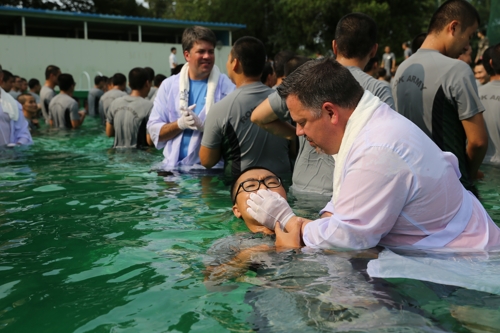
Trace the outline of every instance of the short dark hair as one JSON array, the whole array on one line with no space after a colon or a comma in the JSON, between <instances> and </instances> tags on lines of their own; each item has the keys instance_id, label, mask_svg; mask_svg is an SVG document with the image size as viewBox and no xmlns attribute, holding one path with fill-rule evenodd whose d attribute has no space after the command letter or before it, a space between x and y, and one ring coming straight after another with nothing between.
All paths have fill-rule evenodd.
<instances>
[{"instance_id":1,"label":"short dark hair","mask_svg":"<svg viewBox=\"0 0 500 333\"><path fill-rule=\"evenodd\" d=\"M496 74L500 74L500 42L492 47L492 49L490 52L492 63L492 69L495 75Z\"/></svg>"},{"instance_id":2,"label":"short dark hair","mask_svg":"<svg viewBox=\"0 0 500 333\"><path fill-rule=\"evenodd\" d=\"M465 0L448 0L439 7L432 17L428 29L428 33L436 33L442 31L451 21L456 20L461 23L461 30L463 31L472 26L476 23L480 25L480 17L474 6Z\"/></svg>"},{"instance_id":3,"label":"short dark hair","mask_svg":"<svg viewBox=\"0 0 500 333\"><path fill-rule=\"evenodd\" d=\"M115 73L112 78L112 82L114 86L118 86L126 84L127 80L126 76L124 74L120 73Z\"/></svg>"},{"instance_id":4,"label":"short dark hair","mask_svg":"<svg viewBox=\"0 0 500 333\"><path fill-rule=\"evenodd\" d=\"M14 78L14 76L10 71L6 70L2 70L3 74L3 81L6 82L8 81L12 78Z\"/></svg>"},{"instance_id":5,"label":"short dark hair","mask_svg":"<svg viewBox=\"0 0 500 333\"><path fill-rule=\"evenodd\" d=\"M60 74L58 78L58 84L61 91L68 91L75 83L75 82L72 75L71 74L63 73L65 74Z\"/></svg>"},{"instance_id":6,"label":"short dark hair","mask_svg":"<svg viewBox=\"0 0 500 333\"><path fill-rule=\"evenodd\" d=\"M284 73L285 77L289 75L302 65L312 59L302 56L296 55L288 60L285 65L284 68Z\"/></svg>"},{"instance_id":7,"label":"short dark hair","mask_svg":"<svg viewBox=\"0 0 500 333\"><path fill-rule=\"evenodd\" d=\"M23 82L27 82L27 80L25 78L21 77L21 81Z\"/></svg>"},{"instance_id":8,"label":"short dark hair","mask_svg":"<svg viewBox=\"0 0 500 333\"><path fill-rule=\"evenodd\" d=\"M138 67L134 68L130 71L128 76L130 88L134 90L138 90L142 89L149 80L149 76L147 70L144 68L143 68Z\"/></svg>"},{"instance_id":9,"label":"short dark hair","mask_svg":"<svg viewBox=\"0 0 500 333\"><path fill-rule=\"evenodd\" d=\"M274 57L274 70L278 79L284 76L284 67L287 61L295 55L293 52L286 50L277 53Z\"/></svg>"},{"instance_id":10,"label":"short dark hair","mask_svg":"<svg viewBox=\"0 0 500 333\"><path fill-rule=\"evenodd\" d=\"M150 79L147 79L151 82L153 82L155 76L155 72L153 68L149 67L144 67L144 68L148 74L148 78Z\"/></svg>"},{"instance_id":11,"label":"short dark hair","mask_svg":"<svg viewBox=\"0 0 500 333\"><path fill-rule=\"evenodd\" d=\"M367 72L372 70L376 62L378 65L379 61L379 59L376 55L375 57L373 57L369 60L364 69L364 72Z\"/></svg>"},{"instance_id":12,"label":"short dark hair","mask_svg":"<svg viewBox=\"0 0 500 333\"><path fill-rule=\"evenodd\" d=\"M157 74L154 78L154 85L155 87L159 87L163 81L167 78L165 75L161 74Z\"/></svg>"},{"instance_id":13,"label":"short dark hair","mask_svg":"<svg viewBox=\"0 0 500 333\"><path fill-rule=\"evenodd\" d=\"M171 50L171 52L177 49L175 48L177 47L172 47Z\"/></svg>"},{"instance_id":14,"label":"short dark hair","mask_svg":"<svg viewBox=\"0 0 500 333\"><path fill-rule=\"evenodd\" d=\"M250 77L254 77L261 76L266 60L266 52L264 44L258 39L254 37L246 36L238 39L234 44L231 51L231 59L237 59L241 63L243 72L245 76Z\"/></svg>"},{"instance_id":15,"label":"short dark hair","mask_svg":"<svg viewBox=\"0 0 500 333\"><path fill-rule=\"evenodd\" d=\"M28 83L28 87L31 89L35 88L38 85L40 85L40 81L38 79L34 78L33 78L31 79L30 79Z\"/></svg>"},{"instance_id":16,"label":"short dark hair","mask_svg":"<svg viewBox=\"0 0 500 333\"><path fill-rule=\"evenodd\" d=\"M182 36L182 43L183 51L190 51L190 50L196 42L201 40L212 44L215 49L216 42L216 37L213 31L207 28L199 26L194 26L185 29Z\"/></svg>"},{"instance_id":17,"label":"short dark hair","mask_svg":"<svg viewBox=\"0 0 500 333\"><path fill-rule=\"evenodd\" d=\"M377 39L378 31L376 22L368 15L361 13L350 13L341 18L336 27L335 34L335 39L337 46L337 50L339 54L348 59L360 59L366 57L370 52L376 43Z\"/></svg>"},{"instance_id":18,"label":"short dark hair","mask_svg":"<svg viewBox=\"0 0 500 333\"><path fill-rule=\"evenodd\" d=\"M494 46L489 46L484 52L482 56L483 65L485 69L485 71L491 76L496 74L490 64L490 60L492 59L492 53Z\"/></svg>"},{"instance_id":19,"label":"short dark hair","mask_svg":"<svg viewBox=\"0 0 500 333\"><path fill-rule=\"evenodd\" d=\"M235 192L239 184L237 184L237 180L244 174L249 171L258 169L261 170L265 170L270 172L276 176L277 176L275 173L267 168L259 166L251 166L253 167L249 167L240 172L232 181L230 188L231 201L234 202L236 193Z\"/></svg>"},{"instance_id":20,"label":"short dark hair","mask_svg":"<svg viewBox=\"0 0 500 333\"><path fill-rule=\"evenodd\" d=\"M416 53L421 46L425 40L427 36L427 32L423 32L414 37L413 41L412 39L411 47L412 53Z\"/></svg>"},{"instance_id":21,"label":"short dark hair","mask_svg":"<svg viewBox=\"0 0 500 333\"><path fill-rule=\"evenodd\" d=\"M379 77L384 77L384 79L387 75L387 70L384 68L379 68L378 71L378 77L381 78Z\"/></svg>"},{"instance_id":22,"label":"short dark hair","mask_svg":"<svg viewBox=\"0 0 500 333\"><path fill-rule=\"evenodd\" d=\"M311 111L315 116L319 118L321 114L321 108L325 102L330 102L343 108L350 108L354 109L357 105L363 94L364 90L346 67L343 66L331 57L322 59L309 61L300 67L289 76L287 76L277 90L281 98L286 98L290 95L296 96L303 106Z\"/></svg>"},{"instance_id":23,"label":"short dark hair","mask_svg":"<svg viewBox=\"0 0 500 333\"><path fill-rule=\"evenodd\" d=\"M273 74L274 72L274 70L272 65L270 62L266 62L264 65L264 67L261 76L261 82L264 83L267 81L268 76Z\"/></svg>"},{"instance_id":24,"label":"short dark hair","mask_svg":"<svg viewBox=\"0 0 500 333\"><path fill-rule=\"evenodd\" d=\"M58 72L60 72L60 68L54 65L48 65L45 71L45 79L47 80L49 79L51 74L53 75L57 75Z\"/></svg>"},{"instance_id":25,"label":"short dark hair","mask_svg":"<svg viewBox=\"0 0 500 333\"><path fill-rule=\"evenodd\" d=\"M29 97L33 97L33 98L35 97L28 93L24 93L20 94L17 98L17 101L22 105L24 105Z\"/></svg>"},{"instance_id":26,"label":"short dark hair","mask_svg":"<svg viewBox=\"0 0 500 333\"><path fill-rule=\"evenodd\" d=\"M97 85L106 80L106 78L104 76L98 75L96 76L95 76L94 80L94 84Z\"/></svg>"}]
</instances>

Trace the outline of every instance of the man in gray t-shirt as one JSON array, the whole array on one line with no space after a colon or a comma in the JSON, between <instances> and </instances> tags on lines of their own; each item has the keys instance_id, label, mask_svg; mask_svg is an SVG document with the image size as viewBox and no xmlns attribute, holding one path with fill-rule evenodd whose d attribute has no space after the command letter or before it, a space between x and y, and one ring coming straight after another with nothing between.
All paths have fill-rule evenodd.
<instances>
[{"instance_id":1,"label":"man in gray t-shirt","mask_svg":"<svg viewBox=\"0 0 500 333\"><path fill-rule=\"evenodd\" d=\"M147 71L143 68L133 68L129 74L129 80L132 91L130 96L126 95L115 99L111 104L107 113L106 135L115 137L113 148L137 148L153 144L146 133L146 125L153 107L153 103L145 99L147 96L151 87Z\"/></svg>"},{"instance_id":2,"label":"man in gray t-shirt","mask_svg":"<svg viewBox=\"0 0 500 333\"><path fill-rule=\"evenodd\" d=\"M395 54L390 51L390 47L386 46L384 50L385 52L382 57L381 68L385 68L387 72L387 76L390 77L392 72L395 70L396 64L396 59Z\"/></svg>"},{"instance_id":3,"label":"man in gray t-shirt","mask_svg":"<svg viewBox=\"0 0 500 333\"><path fill-rule=\"evenodd\" d=\"M224 168L226 176L233 177L238 176L244 169L254 166L259 166L267 168L278 174L282 175L292 172L288 156L288 140L281 138L277 138L251 122L250 118L253 110L274 90L260 83L260 78L266 59L265 47L260 40L252 37L242 37L236 41L228 58L227 68L229 77L238 88L212 107L206 118L200 152L200 161L203 166L210 168L217 164L222 157L224 161Z\"/></svg>"},{"instance_id":4,"label":"man in gray t-shirt","mask_svg":"<svg viewBox=\"0 0 500 333\"><path fill-rule=\"evenodd\" d=\"M474 76L469 66L464 62L455 58L469 48L469 39L475 32L478 26L477 13L474 7L464 0L455 4L462 16L446 16L447 21L441 18L451 4L445 2L433 16L427 37L419 50L400 65L394 78L393 92L396 102L396 110L416 124L423 131L444 151L452 152L458 159L461 176L460 180L466 189L478 193L473 184L485 154L487 145L487 134L482 113L484 109L479 98ZM463 19L459 28L454 26ZM469 23L462 17L470 17Z\"/></svg>"},{"instance_id":5,"label":"man in gray t-shirt","mask_svg":"<svg viewBox=\"0 0 500 333\"><path fill-rule=\"evenodd\" d=\"M61 128L76 128L81 126L85 117L85 111L79 111L79 107L77 102L72 96L74 91L75 85L73 78L70 74L60 74L58 80L59 85L61 92L50 101L49 108L49 122L52 127Z\"/></svg>"},{"instance_id":6,"label":"man in gray t-shirt","mask_svg":"<svg viewBox=\"0 0 500 333\"><path fill-rule=\"evenodd\" d=\"M49 119L49 105L52 99L54 98L55 94L54 90L50 87L45 85L41 88L40 95L40 99L42 114L47 123Z\"/></svg>"},{"instance_id":7,"label":"man in gray t-shirt","mask_svg":"<svg viewBox=\"0 0 500 333\"><path fill-rule=\"evenodd\" d=\"M111 79L112 83L112 87L105 93L101 97L99 103L99 114L101 118L102 124L105 125L107 117L107 113L110 106L113 101L117 98L127 95L125 91L127 79L122 73L115 73Z\"/></svg>"},{"instance_id":8,"label":"man in gray t-shirt","mask_svg":"<svg viewBox=\"0 0 500 333\"><path fill-rule=\"evenodd\" d=\"M87 99L88 103L88 114L93 117L98 116L100 99L104 93L104 88L106 84L106 77L97 75L94 79L95 86L89 90Z\"/></svg>"},{"instance_id":9,"label":"man in gray t-shirt","mask_svg":"<svg viewBox=\"0 0 500 333\"><path fill-rule=\"evenodd\" d=\"M59 67L52 65L48 65L45 71L45 78L46 80L44 85L40 91L40 99L42 114L44 118L46 123L49 124L49 106L50 102L55 95L54 89L58 82L58 78L61 73Z\"/></svg>"},{"instance_id":10,"label":"man in gray t-shirt","mask_svg":"<svg viewBox=\"0 0 500 333\"><path fill-rule=\"evenodd\" d=\"M375 54L377 50L376 38L377 26L373 19L362 13L352 13L343 17L337 25L335 39L333 43L333 50L337 57L337 61L348 68L351 73L364 89L368 90L394 109L394 103L390 87L368 75L361 70ZM332 191L334 164L332 156L317 153L302 135L299 139L299 149L292 176L292 189L296 192L315 193L331 195ZM283 137L295 136L295 128L286 123L290 118L286 103L279 97L278 93L274 93L255 110L252 116L252 121L269 131Z\"/></svg>"},{"instance_id":11,"label":"man in gray t-shirt","mask_svg":"<svg viewBox=\"0 0 500 333\"><path fill-rule=\"evenodd\" d=\"M483 115L488 133L488 148L484 162L499 165L500 163L500 44L496 44L492 49L490 53L491 57L490 64L493 72L489 83L479 87L479 94L481 101L485 108Z\"/></svg>"}]
</instances>

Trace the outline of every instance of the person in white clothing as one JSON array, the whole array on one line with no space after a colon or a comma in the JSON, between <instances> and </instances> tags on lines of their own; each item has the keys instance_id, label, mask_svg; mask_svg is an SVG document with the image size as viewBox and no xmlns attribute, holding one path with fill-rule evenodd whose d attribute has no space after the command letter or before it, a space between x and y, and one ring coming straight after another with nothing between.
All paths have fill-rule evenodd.
<instances>
[{"instance_id":1,"label":"person in white clothing","mask_svg":"<svg viewBox=\"0 0 500 333\"><path fill-rule=\"evenodd\" d=\"M234 90L235 86L226 75L220 73L219 69L214 65L215 57L214 53L216 41L215 34L209 29L203 27L196 26L185 29L182 38L183 52L187 62L179 74L170 77L162 82L154 102L154 106L147 125L147 129L157 149L164 149L164 159L160 169L164 170L171 169L189 169L196 165L200 167L199 152L205 117L213 104L217 102Z\"/></svg>"},{"instance_id":2,"label":"person in white clothing","mask_svg":"<svg viewBox=\"0 0 500 333\"><path fill-rule=\"evenodd\" d=\"M309 247L366 249L377 245L420 249L441 248L489 250L500 246L500 228L492 221L479 201L463 187L459 180L460 175L457 158L451 153L441 151L436 144L413 123L393 110L368 91L364 91L347 69L331 58L306 63L284 80L278 91L285 99L292 118L297 124L297 135L304 135L311 144L327 154L333 155L335 162L332 199L321 212L323 218L313 221L305 221L295 216L285 200L266 190L260 190L250 195L248 213L256 220L272 229L277 221L286 232L277 231L277 239L291 247L300 246L301 242ZM302 228L296 228L298 222Z\"/></svg>"}]
</instances>

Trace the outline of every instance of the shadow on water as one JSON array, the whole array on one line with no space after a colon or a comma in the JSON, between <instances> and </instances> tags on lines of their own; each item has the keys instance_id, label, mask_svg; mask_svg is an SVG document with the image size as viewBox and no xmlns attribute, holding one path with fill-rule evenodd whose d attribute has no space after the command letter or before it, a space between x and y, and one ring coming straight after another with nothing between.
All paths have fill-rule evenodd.
<instances>
[{"instance_id":1,"label":"shadow on water","mask_svg":"<svg viewBox=\"0 0 500 333\"><path fill-rule=\"evenodd\" d=\"M208 332L281 332L356 331L385 332L394 331L417 332L491 332L500 327L495 320L500 301L497 295L410 279L370 279L365 272L369 258L356 252L269 252L256 259L259 263L244 270L238 277L221 281L221 287L230 286L223 292L209 291L204 283L206 267L215 259L209 253L217 241L230 254L236 250L230 240L246 230L244 224L232 215L228 187L219 175L157 175L150 167L162 159L161 152L154 150L111 150L113 139L105 137L97 119L88 119L78 131L55 131L44 128L34 136L34 146L0 150L0 330L4 332ZM479 184L484 204L495 221L500 222L500 171L491 167L485 167L486 180ZM290 199L303 215L314 217L323 198L303 198L293 195Z\"/></svg>"}]
</instances>

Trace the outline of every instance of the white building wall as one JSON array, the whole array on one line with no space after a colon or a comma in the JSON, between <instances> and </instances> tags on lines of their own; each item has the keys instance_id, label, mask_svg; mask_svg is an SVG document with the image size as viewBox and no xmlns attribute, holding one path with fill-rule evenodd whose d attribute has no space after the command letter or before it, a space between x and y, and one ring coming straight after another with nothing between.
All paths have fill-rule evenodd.
<instances>
[{"instance_id":1,"label":"white building wall","mask_svg":"<svg viewBox=\"0 0 500 333\"><path fill-rule=\"evenodd\" d=\"M0 35L0 63L4 69L27 79L38 78L43 86L45 68L49 65L55 65L61 68L61 72L72 74L77 83L76 90L88 90L88 79L82 74L85 70L89 75L93 86L93 77L100 72L104 75L110 76L118 72L128 75L129 70L135 67L152 67L158 75L158 72L170 77L170 71L168 58L171 47L177 47L177 59L180 64L185 62L182 53L182 46L178 44L167 44L139 42L72 39L58 38ZM226 73L226 63L231 47L223 46L221 50L215 50L216 58L215 62L222 72Z\"/></svg>"}]
</instances>

